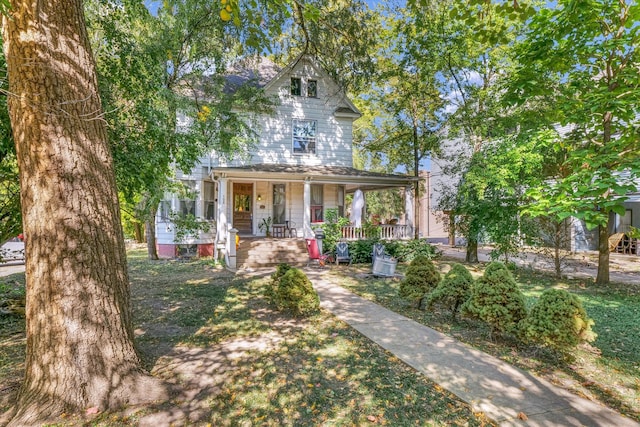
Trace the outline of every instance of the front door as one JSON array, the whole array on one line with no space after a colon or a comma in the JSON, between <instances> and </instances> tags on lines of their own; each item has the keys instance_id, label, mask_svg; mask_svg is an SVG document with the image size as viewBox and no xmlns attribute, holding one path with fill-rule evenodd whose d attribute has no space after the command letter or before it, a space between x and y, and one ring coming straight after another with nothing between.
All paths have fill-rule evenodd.
<instances>
[{"instance_id":1,"label":"front door","mask_svg":"<svg viewBox=\"0 0 640 427\"><path fill-rule=\"evenodd\" d=\"M233 225L238 231L238 233L247 234L252 234L252 207L253 187L253 183L233 183Z\"/></svg>"}]
</instances>

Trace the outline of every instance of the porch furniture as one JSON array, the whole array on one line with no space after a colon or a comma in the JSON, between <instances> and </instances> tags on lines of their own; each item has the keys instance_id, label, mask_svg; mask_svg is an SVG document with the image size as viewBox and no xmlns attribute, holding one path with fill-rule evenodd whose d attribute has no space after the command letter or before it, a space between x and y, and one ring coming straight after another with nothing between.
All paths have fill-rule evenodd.
<instances>
[{"instance_id":1,"label":"porch furniture","mask_svg":"<svg viewBox=\"0 0 640 427\"><path fill-rule=\"evenodd\" d=\"M351 258L349 254L348 245L346 242L337 242L336 247L336 257L335 261L337 266L340 262L347 262L351 265Z\"/></svg>"},{"instance_id":2,"label":"porch furniture","mask_svg":"<svg viewBox=\"0 0 640 427\"><path fill-rule=\"evenodd\" d=\"M297 233L296 224L294 221L285 221L285 228L287 233L289 237L297 237Z\"/></svg>"},{"instance_id":3,"label":"porch furniture","mask_svg":"<svg viewBox=\"0 0 640 427\"><path fill-rule=\"evenodd\" d=\"M276 224L272 225L272 232L274 237L285 237L286 227L286 225L274 225Z\"/></svg>"},{"instance_id":4,"label":"porch furniture","mask_svg":"<svg viewBox=\"0 0 640 427\"><path fill-rule=\"evenodd\" d=\"M306 245L309 258L307 265L308 268L312 262L317 263L320 267L324 267L329 256L328 254L321 254L318 248L316 239L306 239Z\"/></svg>"}]
</instances>

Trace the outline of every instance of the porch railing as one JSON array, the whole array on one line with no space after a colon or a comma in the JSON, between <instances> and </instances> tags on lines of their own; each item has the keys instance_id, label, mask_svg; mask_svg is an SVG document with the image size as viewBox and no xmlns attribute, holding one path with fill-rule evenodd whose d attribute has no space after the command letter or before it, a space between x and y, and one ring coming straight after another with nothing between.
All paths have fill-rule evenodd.
<instances>
[{"instance_id":1,"label":"porch railing","mask_svg":"<svg viewBox=\"0 0 640 427\"><path fill-rule=\"evenodd\" d=\"M403 225L381 224L370 230L366 230L362 228L357 228L353 226L342 226L342 238L345 240L361 240L377 238L384 240L407 240L413 238L413 227L407 225Z\"/></svg>"}]
</instances>

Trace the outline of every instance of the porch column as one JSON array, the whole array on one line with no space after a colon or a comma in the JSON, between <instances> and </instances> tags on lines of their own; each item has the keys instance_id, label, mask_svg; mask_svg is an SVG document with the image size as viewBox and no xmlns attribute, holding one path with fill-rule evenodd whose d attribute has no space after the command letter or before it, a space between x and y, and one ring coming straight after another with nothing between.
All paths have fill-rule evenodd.
<instances>
[{"instance_id":1,"label":"porch column","mask_svg":"<svg viewBox=\"0 0 640 427\"><path fill-rule=\"evenodd\" d=\"M304 183L303 198L303 236L306 238L314 238L314 233L311 228L310 205L311 200L310 183L309 179L305 179Z\"/></svg>"},{"instance_id":2,"label":"porch column","mask_svg":"<svg viewBox=\"0 0 640 427\"><path fill-rule=\"evenodd\" d=\"M216 234L214 250L214 259L218 259L218 250L224 248L227 236L228 225L227 216L227 187L228 183L226 178L220 178L218 181L218 185L216 221Z\"/></svg>"},{"instance_id":3,"label":"porch column","mask_svg":"<svg viewBox=\"0 0 640 427\"><path fill-rule=\"evenodd\" d=\"M409 229L410 235L413 235L414 229L415 212L414 203L415 202L414 197L414 191L413 187L409 186L405 188L405 224Z\"/></svg>"}]
</instances>

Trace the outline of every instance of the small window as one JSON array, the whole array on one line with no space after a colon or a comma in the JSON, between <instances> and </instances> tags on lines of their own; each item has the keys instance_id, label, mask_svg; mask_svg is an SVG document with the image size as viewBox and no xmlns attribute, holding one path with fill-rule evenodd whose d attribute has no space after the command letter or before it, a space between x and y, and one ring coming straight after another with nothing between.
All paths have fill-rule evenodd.
<instances>
[{"instance_id":1,"label":"small window","mask_svg":"<svg viewBox=\"0 0 640 427\"><path fill-rule=\"evenodd\" d=\"M197 193L195 189L196 185L195 181L181 181L184 187L180 192L179 196L180 198L179 205L179 209L178 213L183 218L188 215L196 216L196 203Z\"/></svg>"},{"instance_id":2,"label":"small window","mask_svg":"<svg viewBox=\"0 0 640 427\"><path fill-rule=\"evenodd\" d=\"M171 206L171 201L169 200L163 200L160 202L159 209L159 220L162 222L167 222L170 220Z\"/></svg>"},{"instance_id":3,"label":"small window","mask_svg":"<svg viewBox=\"0 0 640 427\"><path fill-rule=\"evenodd\" d=\"M180 200L180 209L179 213L182 218L186 217L187 215L191 215L195 216L196 211L195 209L196 201L193 199L186 199L184 200Z\"/></svg>"},{"instance_id":4,"label":"small window","mask_svg":"<svg viewBox=\"0 0 640 427\"><path fill-rule=\"evenodd\" d=\"M213 182L204 181L204 209L205 219L210 220L215 220L215 186Z\"/></svg>"},{"instance_id":5,"label":"small window","mask_svg":"<svg viewBox=\"0 0 640 427\"><path fill-rule=\"evenodd\" d=\"M291 85L290 87L291 91L291 95L300 96L301 96L302 93L301 88L302 85L301 78L297 77L292 77L291 80Z\"/></svg>"},{"instance_id":6,"label":"small window","mask_svg":"<svg viewBox=\"0 0 640 427\"><path fill-rule=\"evenodd\" d=\"M293 150L294 154L303 154L307 153L316 154L316 139L317 121L313 120L293 120Z\"/></svg>"},{"instance_id":7,"label":"small window","mask_svg":"<svg viewBox=\"0 0 640 427\"><path fill-rule=\"evenodd\" d=\"M312 223L323 222L323 185L319 184L312 184L310 187L311 194L310 207L310 215Z\"/></svg>"},{"instance_id":8,"label":"small window","mask_svg":"<svg viewBox=\"0 0 640 427\"><path fill-rule=\"evenodd\" d=\"M318 94L317 89L318 89L317 80L308 80L307 83L307 95L308 97L317 98Z\"/></svg>"}]
</instances>

